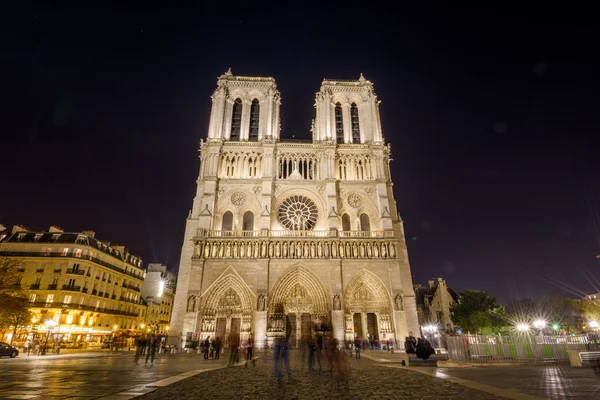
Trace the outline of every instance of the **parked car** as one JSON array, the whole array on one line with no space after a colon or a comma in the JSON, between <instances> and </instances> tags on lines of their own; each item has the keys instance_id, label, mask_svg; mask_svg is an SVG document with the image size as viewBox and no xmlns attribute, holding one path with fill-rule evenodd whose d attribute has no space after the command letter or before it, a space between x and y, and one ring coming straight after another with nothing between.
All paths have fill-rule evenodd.
<instances>
[{"instance_id":1,"label":"parked car","mask_svg":"<svg viewBox=\"0 0 600 400\"><path fill-rule=\"evenodd\" d=\"M17 348L4 342L0 342L0 357L4 356L8 356L12 358L14 358L19 355L19 352Z\"/></svg>"}]
</instances>

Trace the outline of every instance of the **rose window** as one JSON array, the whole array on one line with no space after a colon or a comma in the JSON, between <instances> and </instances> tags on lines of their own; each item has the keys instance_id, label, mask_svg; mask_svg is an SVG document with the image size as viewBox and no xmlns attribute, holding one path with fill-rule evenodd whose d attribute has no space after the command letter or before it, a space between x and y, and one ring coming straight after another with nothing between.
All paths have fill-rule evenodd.
<instances>
[{"instance_id":1,"label":"rose window","mask_svg":"<svg viewBox=\"0 0 600 400\"><path fill-rule=\"evenodd\" d=\"M290 230L310 230L314 228L318 218L318 210L316 205L312 200L305 196L299 195L295 195L285 199L279 209L279 220L282 226Z\"/></svg>"}]
</instances>

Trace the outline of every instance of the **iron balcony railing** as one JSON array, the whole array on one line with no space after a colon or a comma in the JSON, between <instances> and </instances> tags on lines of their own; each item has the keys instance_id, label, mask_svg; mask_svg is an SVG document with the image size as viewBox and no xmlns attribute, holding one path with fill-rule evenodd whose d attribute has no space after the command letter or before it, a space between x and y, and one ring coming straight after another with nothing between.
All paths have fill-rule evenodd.
<instances>
[{"instance_id":1,"label":"iron balcony railing","mask_svg":"<svg viewBox=\"0 0 600 400\"><path fill-rule=\"evenodd\" d=\"M85 273L85 271L81 270L67 269L67 272L65 273L69 274L82 275L82 277Z\"/></svg>"},{"instance_id":2,"label":"iron balcony railing","mask_svg":"<svg viewBox=\"0 0 600 400\"><path fill-rule=\"evenodd\" d=\"M44 272L44 268L39 268L41 269L37 269L36 272L37 273L43 273Z\"/></svg>"},{"instance_id":3,"label":"iron balcony railing","mask_svg":"<svg viewBox=\"0 0 600 400\"><path fill-rule=\"evenodd\" d=\"M48 290L56 290L58 286L58 284L49 284L47 287Z\"/></svg>"},{"instance_id":4,"label":"iron balcony railing","mask_svg":"<svg viewBox=\"0 0 600 400\"><path fill-rule=\"evenodd\" d=\"M140 270L139 274L132 273L114 265L95 257L79 255L74 252L23 252L1 251L0 255L7 256L12 256L19 257L17 256L30 257L55 257L66 258L83 259L88 260L117 272L128 275L141 281L143 278L143 272ZM55 272L60 272L63 270L55 270Z\"/></svg>"},{"instance_id":5,"label":"iron balcony railing","mask_svg":"<svg viewBox=\"0 0 600 400\"><path fill-rule=\"evenodd\" d=\"M126 311L104 308L89 306L81 304L65 303L57 303L35 302L30 302L30 307L35 308L58 308L88 311L107 314L121 315L125 316L136 317L140 316L135 312L126 312Z\"/></svg>"},{"instance_id":6,"label":"iron balcony railing","mask_svg":"<svg viewBox=\"0 0 600 400\"><path fill-rule=\"evenodd\" d=\"M62 288L64 290L70 291L74 291L79 292L81 290L81 286L77 286L63 285Z\"/></svg>"},{"instance_id":7,"label":"iron balcony railing","mask_svg":"<svg viewBox=\"0 0 600 400\"><path fill-rule=\"evenodd\" d=\"M31 284L30 287L30 289L38 289L40 288L40 284Z\"/></svg>"}]
</instances>

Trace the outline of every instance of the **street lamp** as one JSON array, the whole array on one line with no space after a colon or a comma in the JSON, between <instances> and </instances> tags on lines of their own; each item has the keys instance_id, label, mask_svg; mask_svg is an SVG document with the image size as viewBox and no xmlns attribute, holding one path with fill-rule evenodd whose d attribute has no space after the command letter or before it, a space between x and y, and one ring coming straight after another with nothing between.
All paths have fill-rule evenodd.
<instances>
[{"instance_id":1,"label":"street lamp","mask_svg":"<svg viewBox=\"0 0 600 400\"><path fill-rule=\"evenodd\" d=\"M594 320L589 322L589 327L595 330L596 329L600 326L599 325L598 321Z\"/></svg>"},{"instance_id":2,"label":"street lamp","mask_svg":"<svg viewBox=\"0 0 600 400\"><path fill-rule=\"evenodd\" d=\"M47 332L46 339L41 355L45 355L46 354L47 346L50 334L52 330L57 324L55 320L51 319L50 319L46 321L45 324L47 328Z\"/></svg>"},{"instance_id":3,"label":"street lamp","mask_svg":"<svg viewBox=\"0 0 600 400\"><path fill-rule=\"evenodd\" d=\"M517 331L522 332L527 332L529 329L529 325L526 323L519 323L516 325Z\"/></svg>"},{"instance_id":4,"label":"street lamp","mask_svg":"<svg viewBox=\"0 0 600 400\"><path fill-rule=\"evenodd\" d=\"M538 330L541 336L546 325L546 321L539 319L533 322L534 327Z\"/></svg>"}]
</instances>

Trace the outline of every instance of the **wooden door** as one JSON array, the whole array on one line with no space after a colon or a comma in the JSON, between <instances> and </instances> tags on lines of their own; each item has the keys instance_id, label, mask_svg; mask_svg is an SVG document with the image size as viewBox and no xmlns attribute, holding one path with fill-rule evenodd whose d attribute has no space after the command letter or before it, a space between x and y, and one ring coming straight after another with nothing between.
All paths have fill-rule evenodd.
<instances>
[{"instance_id":1,"label":"wooden door","mask_svg":"<svg viewBox=\"0 0 600 400\"><path fill-rule=\"evenodd\" d=\"M292 347L296 347L297 345L296 340L297 342L296 325L296 315L294 314L288 314L286 317L286 337L288 338L288 342Z\"/></svg>"},{"instance_id":2,"label":"wooden door","mask_svg":"<svg viewBox=\"0 0 600 400\"><path fill-rule=\"evenodd\" d=\"M233 318L231 319L230 340L230 344L233 340L233 343L237 345L239 348L240 342L240 334L241 318Z\"/></svg>"},{"instance_id":3,"label":"wooden door","mask_svg":"<svg viewBox=\"0 0 600 400\"><path fill-rule=\"evenodd\" d=\"M362 338L363 333L362 330L362 317L360 313L355 313L353 316L354 333L355 337L358 336L356 337Z\"/></svg>"},{"instance_id":4,"label":"wooden door","mask_svg":"<svg viewBox=\"0 0 600 400\"><path fill-rule=\"evenodd\" d=\"M226 318L217 318L216 325L215 338L219 337L221 341L221 343L225 343L226 341L225 335L226 333Z\"/></svg>"},{"instance_id":5,"label":"wooden door","mask_svg":"<svg viewBox=\"0 0 600 400\"><path fill-rule=\"evenodd\" d=\"M368 313L367 316L367 331L370 338L373 338L378 339L378 335L377 318L376 314L372 313Z\"/></svg>"},{"instance_id":6,"label":"wooden door","mask_svg":"<svg viewBox=\"0 0 600 400\"><path fill-rule=\"evenodd\" d=\"M301 317L301 339L304 344L306 342L311 338L312 334L312 330L311 315L307 313L303 313Z\"/></svg>"}]
</instances>

